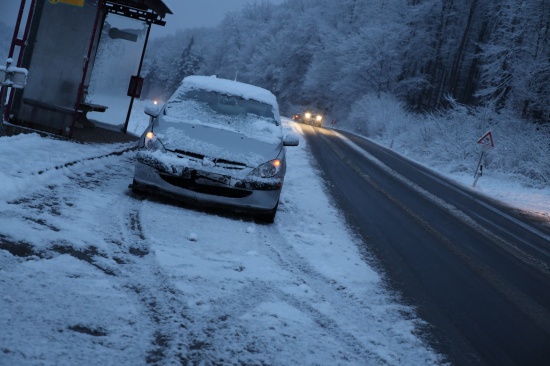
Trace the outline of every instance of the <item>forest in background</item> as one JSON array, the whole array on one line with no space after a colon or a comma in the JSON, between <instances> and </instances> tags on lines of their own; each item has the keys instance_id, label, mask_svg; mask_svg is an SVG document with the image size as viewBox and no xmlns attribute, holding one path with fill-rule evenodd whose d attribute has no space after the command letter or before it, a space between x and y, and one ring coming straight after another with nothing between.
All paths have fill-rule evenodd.
<instances>
[{"instance_id":1,"label":"forest in background","mask_svg":"<svg viewBox=\"0 0 550 366\"><path fill-rule=\"evenodd\" d=\"M550 0L289 0L276 6L266 1L252 2L241 11L228 14L218 27L187 30L152 42L146 59L144 72L150 93L167 96L177 87L184 76L193 74L216 75L262 86L274 92L280 101L282 111L290 115L303 106L318 108L339 119L347 119L356 104L367 96L389 94L404 102L412 111L423 112L450 107L454 102L470 106L490 106L498 111L503 109L517 117L544 122L550 121Z\"/></svg>"},{"instance_id":2,"label":"forest in background","mask_svg":"<svg viewBox=\"0 0 550 366\"><path fill-rule=\"evenodd\" d=\"M194 74L211 75L251 83L271 90L278 98L283 116L299 113L305 108L315 108L325 112L327 121L336 120L336 127L353 131L372 138L414 159L451 174L472 174L480 155L480 145L475 142L489 130L493 132L495 146L482 162L490 174L536 188L550 188L550 19L550 0L289 0L279 5L263 1L252 2L241 11L229 13L218 27L185 30L171 36L156 40L150 46L144 69L148 98L168 97L185 76Z\"/></svg>"}]
</instances>

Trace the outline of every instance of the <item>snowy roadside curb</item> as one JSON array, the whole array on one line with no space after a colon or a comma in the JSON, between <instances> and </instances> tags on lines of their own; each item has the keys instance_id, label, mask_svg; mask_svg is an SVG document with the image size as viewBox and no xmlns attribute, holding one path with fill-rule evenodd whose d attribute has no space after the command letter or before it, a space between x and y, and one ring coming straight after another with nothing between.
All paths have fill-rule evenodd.
<instances>
[{"instance_id":1,"label":"snowy roadside curb","mask_svg":"<svg viewBox=\"0 0 550 366\"><path fill-rule=\"evenodd\" d=\"M347 132L378 145L383 148L387 148L404 159L416 164L420 165L434 174L450 180L458 184L467 190L481 194L489 198L500 202L512 208L520 210L539 218L543 221L550 223L550 188L530 188L525 186L526 183L522 183L511 174L506 174L496 171L486 170L484 175L478 182L475 188L471 187L474 180L473 174L461 173L451 173L435 166L429 161L424 161L408 155L404 152L387 146L386 141L375 140L348 130L342 130L343 132ZM475 162L473 162L472 170L473 172ZM333 130L337 132L341 130L335 129Z\"/></svg>"},{"instance_id":2,"label":"snowy roadside curb","mask_svg":"<svg viewBox=\"0 0 550 366\"><path fill-rule=\"evenodd\" d=\"M17 196L18 192L25 192L25 188L42 184L52 184L64 178L64 174L57 174L53 172L69 168L77 164L118 155L129 153L135 149L135 143L99 144L84 144L45 137L35 134L21 134L14 136L0 136L0 143L0 167L0 179L2 186L0 193L0 201L5 201Z\"/></svg>"}]
</instances>

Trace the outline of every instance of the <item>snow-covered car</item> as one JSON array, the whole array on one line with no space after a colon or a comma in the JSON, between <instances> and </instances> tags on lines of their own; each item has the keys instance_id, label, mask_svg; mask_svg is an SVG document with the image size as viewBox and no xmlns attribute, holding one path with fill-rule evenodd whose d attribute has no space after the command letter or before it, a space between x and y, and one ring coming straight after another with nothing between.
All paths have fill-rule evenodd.
<instances>
[{"instance_id":1,"label":"snow-covered car","mask_svg":"<svg viewBox=\"0 0 550 366\"><path fill-rule=\"evenodd\" d=\"M295 134L284 135L276 97L268 90L240 82L204 76L191 76L185 78L180 86L162 108L148 107L145 111L152 119L139 142L134 177L130 188L135 191L154 192L203 204L229 208L235 211L249 213L266 222L274 222L286 170L286 146L297 146L299 140Z\"/></svg>"},{"instance_id":2,"label":"snow-covered car","mask_svg":"<svg viewBox=\"0 0 550 366\"><path fill-rule=\"evenodd\" d=\"M321 113L317 113L310 111L306 111L300 115L296 115L299 116L298 119L299 122L317 126L317 127L321 127L323 124L323 116Z\"/></svg>"}]
</instances>

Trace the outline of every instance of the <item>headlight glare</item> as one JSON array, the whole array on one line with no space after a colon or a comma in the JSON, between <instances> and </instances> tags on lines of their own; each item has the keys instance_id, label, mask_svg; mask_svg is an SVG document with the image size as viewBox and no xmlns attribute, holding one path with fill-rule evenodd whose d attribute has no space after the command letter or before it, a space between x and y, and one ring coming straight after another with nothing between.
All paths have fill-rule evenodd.
<instances>
[{"instance_id":1,"label":"headlight glare","mask_svg":"<svg viewBox=\"0 0 550 366\"><path fill-rule=\"evenodd\" d=\"M308 119L310 119L312 115L311 114L310 112L306 112L305 114L305 118Z\"/></svg>"},{"instance_id":2,"label":"headlight glare","mask_svg":"<svg viewBox=\"0 0 550 366\"><path fill-rule=\"evenodd\" d=\"M278 174L281 168L282 164L282 163L279 159L275 159L273 160L263 164L256 168L253 172L253 174L262 178L269 178L274 176Z\"/></svg>"},{"instance_id":3,"label":"headlight glare","mask_svg":"<svg viewBox=\"0 0 550 366\"><path fill-rule=\"evenodd\" d=\"M151 131L150 131L146 133L144 143L145 148L150 151L153 152L160 149L160 150L164 150L162 145L155 134Z\"/></svg>"}]
</instances>

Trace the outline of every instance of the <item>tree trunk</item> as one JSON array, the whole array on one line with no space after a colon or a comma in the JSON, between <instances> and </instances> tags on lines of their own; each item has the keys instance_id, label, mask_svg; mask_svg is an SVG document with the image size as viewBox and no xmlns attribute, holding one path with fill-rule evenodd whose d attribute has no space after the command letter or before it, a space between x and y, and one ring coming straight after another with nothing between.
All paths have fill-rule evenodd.
<instances>
[{"instance_id":1,"label":"tree trunk","mask_svg":"<svg viewBox=\"0 0 550 366\"><path fill-rule=\"evenodd\" d=\"M468 18L464 32L452 65L449 78L450 82L450 90L453 96L462 102L464 99L464 95L458 95L458 88L460 81L460 76L462 65L465 55L466 45L470 37L471 30L475 12L477 6L478 0L472 0L469 13Z\"/></svg>"}]
</instances>

